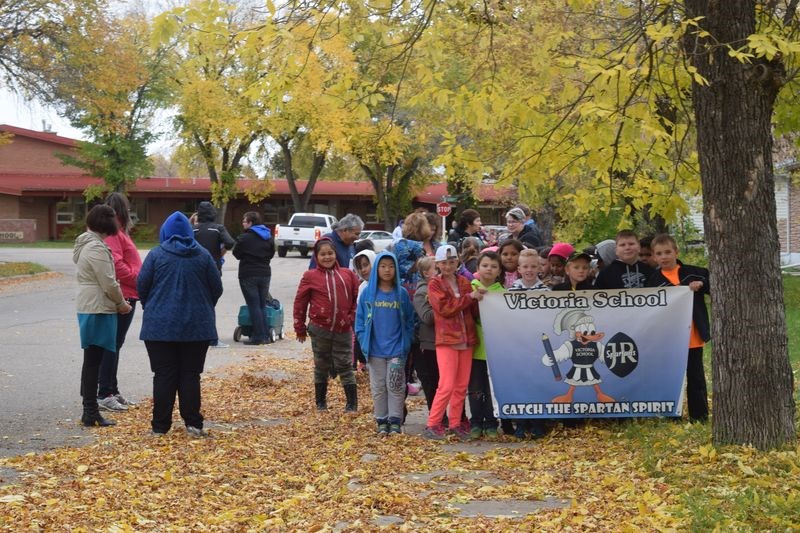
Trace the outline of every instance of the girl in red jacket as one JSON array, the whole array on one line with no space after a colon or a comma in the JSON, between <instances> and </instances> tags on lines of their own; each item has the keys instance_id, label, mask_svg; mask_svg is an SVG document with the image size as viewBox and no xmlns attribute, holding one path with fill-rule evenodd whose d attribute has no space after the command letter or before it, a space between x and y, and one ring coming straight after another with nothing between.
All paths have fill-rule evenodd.
<instances>
[{"instance_id":1,"label":"girl in red jacket","mask_svg":"<svg viewBox=\"0 0 800 533\"><path fill-rule=\"evenodd\" d=\"M314 373L316 406L319 411L327 409L326 401L328 380L331 368L339 375L345 391L347 412L357 412L357 387L352 365L352 327L354 323L358 290L358 280L352 271L338 266L334 244L329 238L322 238L315 243L314 252L316 267L305 272L299 284L294 303L294 327L298 341L303 343L310 334L314 356ZM307 316L310 322L306 326Z\"/></svg>"},{"instance_id":2,"label":"girl in red jacket","mask_svg":"<svg viewBox=\"0 0 800 533\"><path fill-rule=\"evenodd\" d=\"M456 275L459 262L457 253L453 245L443 245L437 249L435 258L440 274L429 281L428 297L434 316L436 354L439 371L439 382L423 436L430 439L439 440L445 437L443 418L448 405L449 431L464 441L469 438L469 423L462 420L465 399L470 377L473 347L479 343L474 319L477 314L477 303L486 291L484 287L473 288L466 278Z\"/></svg>"}]
</instances>

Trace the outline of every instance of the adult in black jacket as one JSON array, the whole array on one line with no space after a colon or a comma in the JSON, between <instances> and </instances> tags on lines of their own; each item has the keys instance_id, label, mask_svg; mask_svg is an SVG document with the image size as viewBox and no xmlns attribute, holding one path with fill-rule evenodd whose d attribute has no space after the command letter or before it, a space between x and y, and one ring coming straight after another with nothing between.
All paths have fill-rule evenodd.
<instances>
[{"instance_id":1,"label":"adult in black jacket","mask_svg":"<svg viewBox=\"0 0 800 533\"><path fill-rule=\"evenodd\" d=\"M235 243L225 226L216 222L216 217L217 213L215 208L209 201L204 201L199 204L197 212L197 224L193 226L195 240L210 253L221 273L222 265L222 257L227 250L231 250Z\"/></svg>"},{"instance_id":2,"label":"adult in black jacket","mask_svg":"<svg viewBox=\"0 0 800 533\"><path fill-rule=\"evenodd\" d=\"M248 308L253 328L253 333L249 340L243 343L248 345L263 344L268 342L268 331L264 307L269 297L269 288L271 277L271 271L270 262L275 252L274 240L269 229L261 223L261 216L256 212L252 211L244 214L242 224L245 231L239 236L232 253L239 261L239 269L238 274L240 286Z\"/></svg>"},{"instance_id":3,"label":"adult in black jacket","mask_svg":"<svg viewBox=\"0 0 800 533\"><path fill-rule=\"evenodd\" d=\"M527 218L523 210L518 207L510 209L506 214L506 223L508 231L512 234L507 237L516 239L523 243L526 248L532 249L540 247L544 244L540 234L536 227L526 225L525 222Z\"/></svg>"},{"instance_id":4,"label":"adult in black jacket","mask_svg":"<svg viewBox=\"0 0 800 533\"><path fill-rule=\"evenodd\" d=\"M457 226L448 233L448 244L452 244L460 251L462 240L468 237L478 237L480 240L481 222L480 215L476 210L470 209L465 209L460 215Z\"/></svg>"}]
</instances>

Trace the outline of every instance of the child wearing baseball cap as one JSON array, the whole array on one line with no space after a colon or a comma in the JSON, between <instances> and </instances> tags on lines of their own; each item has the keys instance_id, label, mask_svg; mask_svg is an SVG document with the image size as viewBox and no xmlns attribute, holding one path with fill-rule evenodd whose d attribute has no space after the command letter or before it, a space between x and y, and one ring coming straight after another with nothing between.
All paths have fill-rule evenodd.
<instances>
[{"instance_id":1,"label":"child wearing baseball cap","mask_svg":"<svg viewBox=\"0 0 800 533\"><path fill-rule=\"evenodd\" d=\"M582 252L573 252L567 259L565 267L565 272L566 278L564 282L553 287L553 290L563 290L572 291L593 289L592 282L589 278L590 268L592 258L588 253Z\"/></svg>"}]
</instances>

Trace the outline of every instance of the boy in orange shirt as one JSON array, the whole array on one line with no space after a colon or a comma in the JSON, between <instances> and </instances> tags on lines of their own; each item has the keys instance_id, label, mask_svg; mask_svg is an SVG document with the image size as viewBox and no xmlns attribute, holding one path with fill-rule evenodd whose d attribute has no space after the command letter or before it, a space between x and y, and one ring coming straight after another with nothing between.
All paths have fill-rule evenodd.
<instances>
[{"instance_id":1,"label":"boy in orange shirt","mask_svg":"<svg viewBox=\"0 0 800 533\"><path fill-rule=\"evenodd\" d=\"M681 263L678 259L679 251L675 239L668 234L661 234L654 237L651 243L652 254L658 265L657 270L648 279L647 286L654 287L669 285L686 285L694 292L694 297L687 367L687 402L690 421L706 422L708 417L707 389L703 364L703 346L710 338L709 320L704 297L710 291L709 272L706 268Z\"/></svg>"}]
</instances>

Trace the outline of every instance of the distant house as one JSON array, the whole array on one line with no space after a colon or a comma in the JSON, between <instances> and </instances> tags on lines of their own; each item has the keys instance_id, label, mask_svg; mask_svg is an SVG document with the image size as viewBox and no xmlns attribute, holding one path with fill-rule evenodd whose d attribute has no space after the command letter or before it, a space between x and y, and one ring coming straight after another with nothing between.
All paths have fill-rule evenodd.
<instances>
[{"instance_id":1,"label":"distant house","mask_svg":"<svg viewBox=\"0 0 800 533\"><path fill-rule=\"evenodd\" d=\"M0 242L19 241L18 232L6 229L26 226L35 236L26 240L55 240L70 225L85 218L86 203L82 193L88 186L102 183L100 179L84 175L81 170L63 165L56 153L75 153L78 141L49 132L42 132L1 124L0 131L13 135L11 142L0 147ZM136 221L157 226L171 213L178 210L188 213L195 212L198 202L210 199L210 180L205 178L149 177L140 179L127 191L133 217ZM383 227L378 221L372 186L366 181L318 181L308 211L331 214L340 217L347 213L359 214L371 227ZM244 194L251 180L239 180L239 195L229 203L224 223L234 232L239 232L241 216L250 209L261 212L268 224L286 222L293 211L287 180L272 180L272 194L257 205L250 204ZM516 201L516 189L483 184L477 194L480 201L479 210L485 223L502 221L505 209ZM432 211L447 193L445 183L429 185L414 198L413 205ZM298 182L299 191L304 190L305 182Z\"/></svg>"}]
</instances>

